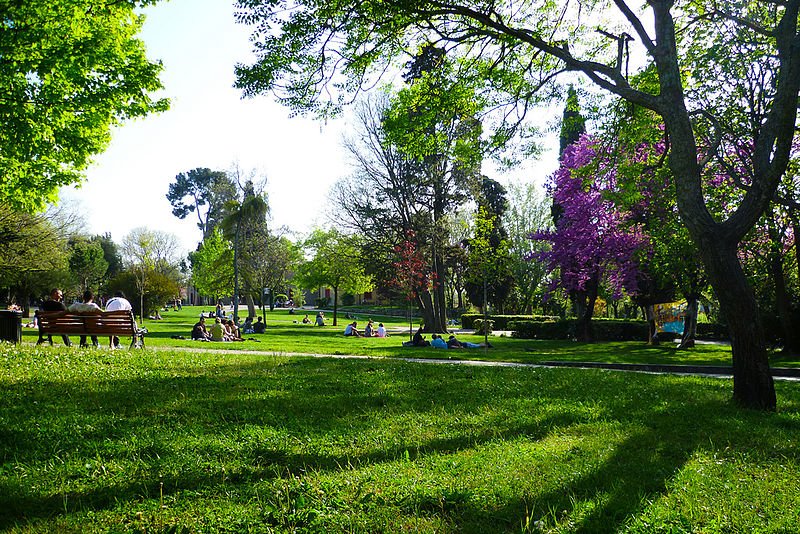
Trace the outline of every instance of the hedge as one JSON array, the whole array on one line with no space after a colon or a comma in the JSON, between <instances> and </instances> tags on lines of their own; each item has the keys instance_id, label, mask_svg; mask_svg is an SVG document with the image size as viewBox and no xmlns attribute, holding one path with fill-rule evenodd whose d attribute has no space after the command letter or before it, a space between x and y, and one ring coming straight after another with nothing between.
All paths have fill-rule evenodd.
<instances>
[{"instance_id":1,"label":"hedge","mask_svg":"<svg viewBox=\"0 0 800 534\"><path fill-rule=\"evenodd\" d=\"M519 320L510 322L507 329L513 330L512 337L524 339L575 339L577 319L568 319L553 321ZM592 327L595 341L646 341L649 332L648 325L644 320L592 319ZM727 339L727 329L723 326L718 324L700 323L697 330L697 339L712 340L722 340ZM672 333L659 333L659 341L669 341L680 336Z\"/></svg>"},{"instance_id":2,"label":"hedge","mask_svg":"<svg viewBox=\"0 0 800 534\"><path fill-rule=\"evenodd\" d=\"M510 326L513 331L512 337L528 339L571 339L575 338L577 319L572 319L555 321L513 321ZM595 341L646 341L648 336L648 326L645 321L635 320L592 320L592 327Z\"/></svg>"}]
</instances>

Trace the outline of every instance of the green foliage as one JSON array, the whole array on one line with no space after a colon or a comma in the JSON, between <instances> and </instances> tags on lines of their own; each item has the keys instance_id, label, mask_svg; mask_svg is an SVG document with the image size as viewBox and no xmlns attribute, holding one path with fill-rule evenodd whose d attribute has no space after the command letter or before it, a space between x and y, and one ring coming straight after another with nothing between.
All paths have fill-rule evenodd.
<instances>
[{"instance_id":1,"label":"green foliage","mask_svg":"<svg viewBox=\"0 0 800 534\"><path fill-rule=\"evenodd\" d=\"M143 20L133 9L152 1L103 2L99 4L93 0L43 0L35 2L3 2L0 32L0 85L3 89L0 95L0 168L4 172L0 184L0 203L27 210L40 210L46 202L55 200L58 187L79 182L92 157L105 149L109 141L111 128L124 120L168 109L167 100L153 100L150 95L163 87L158 77L162 69L161 63L146 59L144 44L136 38Z\"/></svg>"},{"instance_id":2,"label":"green foliage","mask_svg":"<svg viewBox=\"0 0 800 534\"><path fill-rule=\"evenodd\" d=\"M492 304L502 313L505 301L513 286L512 261L509 242L505 237L505 232L500 225L499 215L490 213L484 206L480 206L474 220L473 237L468 240L468 265L465 275L465 286L471 302L478 306L484 306L484 285L488 304Z\"/></svg>"},{"instance_id":3,"label":"green foliage","mask_svg":"<svg viewBox=\"0 0 800 534\"><path fill-rule=\"evenodd\" d=\"M35 277L41 277L43 272L52 272L67 268L67 241L48 220L42 216L15 210L8 205L0 202L0 287L9 287L16 286L26 281L28 274Z\"/></svg>"},{"instance_id":4,"label":"green foliage","mask_svg":"<svg viewBox=\"0 0 800 534\"><path fill-rule=\"evenodd\" d=\"M371 279L364 272L361 260L361 250L355 238L341 233L335 229L327 230L316 229L305 242L305 248L313 254L312 259L301 265L293 280L302 289L315 290L325 286L344 292L361 293L371 289Z\"/></svg>"},{"instance_id":5,"label":"green foliage","mask_svg":"<svg viewBox=\"0 0 800 534\"><path fill-rule=\"evenodd\" d=\"M198 219L197 225L205 239L222 222L226 204L237 197L236 185L226 172L218 171L212 171L207 168L196 168L187 172L176 175L174 182L170 184L166 197L173 208L172 214L180 219L184 219L191 213L195 213Z\"/></svg>"},{"instance_id":6,"label":"green foliage","mask_svg":"<svg viewBox=\"0 0 800 534\"><path fill-rule=\"evenodd\" d=\"M562 119L559 139L560 143L559 150L559 154L563 155L565 149L570 145L578 141L581 135L586 132L585 119L581 113L577 92L571 84L568 89L568 93Z\"/></svg>"},{"instance_id":7,"label":"green foliage","mask_svg":"<svg viewBox=\"0 0 800 534\"><path fill-rule=\"evenodd\" d=\"M530 339L574 339L578 330L578 320L570 319L571 320L547 321L514 321L509 324L515 338ZM593 321L594 340L599 341L637 341L646 342L648 335L648 324L644 321L620 320L600 320Z\"/></svg>"},{"instance_id":8,"label":"green foliage","mask_svg":"<svg viewBox=\"0 0 800 534\"><path fill-rule=\"evenodd\" d=\"M129 299L134 309L135 314L146 317L153 314L180 294L180 287L176 280L164 273L154 270L146 273L147 284L144 293L140 288L139 280L137 278L138 274L130 271L124 271L109 281L107 285L110 292L121 290ZM143 312L139 309L143 305Z\"/></svg>"},{"instance_id":9,"label":"green foliage","mask_svg":"<svg viewBox=\"0 0 800 534\"><path fill-rule=\"evenodd\" d=\"M475 329L475 335L487 335L492 333L494 329L494 320L488 319L478 318L480 319L475 319L473 324Z\"/></svg>"},{"instance_id":10,"label":"green foliage","mask_svg":"<svg viewBox=\"0 0 800 534\"><path fill-rule=\"evenodd\" d=\"M189 254L189 260L191 264L191 279L192 283L200 294L215 297L227 296L233 294L233 253L232 244L224 238L220 229L216 227L200 244L197 250Z\"/></svg>"},{"instance_id":11,"label":"green foliage","mask_svg":"<svg viewBox=\"0 0 800 534\"><path fill-rule=\"evenodd\" d=\"M105 258L105 251L99 242L82 238L78 238L71 245L69 261L69 267L73 277L77 280L81 292L91 289L96 290L100 281L104 278L108 270L109 265Z\"/></svg>"}]
</instances>

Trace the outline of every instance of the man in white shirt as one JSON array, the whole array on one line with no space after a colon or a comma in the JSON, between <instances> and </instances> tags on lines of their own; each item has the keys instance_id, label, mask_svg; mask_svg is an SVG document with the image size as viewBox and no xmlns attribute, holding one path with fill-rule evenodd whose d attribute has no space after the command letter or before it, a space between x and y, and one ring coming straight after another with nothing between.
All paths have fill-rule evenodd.
<instances>
[{"instance_id":1,"label":"man in white shirt","mask_svg":"<svg viewBox=\"0 0 800 534\"><path fill-rule=\"evenodd\" d=\"M114 294L114 295L106 304L106 311L132 310L132 305L125 297L123 292L118 290ZM110 336L109 340L111 348L119 348L120 344L119 336Z\"/></svg>"}]
</instances>

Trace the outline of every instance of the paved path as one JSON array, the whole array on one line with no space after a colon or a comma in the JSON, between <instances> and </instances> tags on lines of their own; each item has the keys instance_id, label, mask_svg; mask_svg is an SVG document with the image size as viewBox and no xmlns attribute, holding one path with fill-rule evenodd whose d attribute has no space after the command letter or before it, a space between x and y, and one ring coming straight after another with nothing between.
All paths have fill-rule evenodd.
<instances>
[{"instance_id":1,"label":"paved path","mask_svg":"<svg viewBox=\"0 0 800 534\"><path fill-rule=\"evenodd\" d=\"M727 378L732 377L732 368L723 366L677 365L669 364L634 364L591 362L547 361L539 363L529 363L441 358L381 357L354 355L307 353L292 353L276 351L266 351L235 349L218 349L199 347L159 347L151 350L186 351L204 352L222 354L231 353L269 356L330 358L337 359L390 360L396 360L413 363L462 365L469 366L525 368L557 368L566 367L588 369L601 369L613 371L659 374L677 374L710 377ZM776 380L793 381L800 381L800 368L771 368L773 376Z\"/></svg>"}]
</instances>

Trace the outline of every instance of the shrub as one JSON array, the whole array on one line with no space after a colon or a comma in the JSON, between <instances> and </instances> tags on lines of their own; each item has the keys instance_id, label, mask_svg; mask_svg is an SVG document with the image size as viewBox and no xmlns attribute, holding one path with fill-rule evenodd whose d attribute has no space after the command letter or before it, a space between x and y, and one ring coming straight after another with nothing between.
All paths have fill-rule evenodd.
<instances>
[{"instance_id":1,"label":"shrub","mask_svg":"<svg viewBox=\"0 0 800 534\"><path fill-rule=\"evenodd\" d=\"M574 328L571 321L566 320L552 321L519 320L509 323L509 327L512 331L512 337L526 339L569 339L574 337Z\"/></svg>"},{"instance_id":2,"label":"shrub","mask_svg":"<svg viewBox=\"0 0 800 534\"><path fill-rule=\"evenodd\" d=\"M509 326L513 331L512 336L517 338L530 339L571 339L575 337L577 320L573 319L553 321L513 321ZM606 319L596 319L591 322L595 341L647 341L648 331L648 324L643 321Z\"/></svg>"},{"instance_id":3,"label":"shrub","mask_svg":"<svg viewBox=\"0 0 800 534\"><path fill-rule=\"evenodd\" d=\"M325 308L329 307L330 298L326 297L315 298L315 304L317 308Z\"/></svg>"},{"instance_id":4,"label":"shrub","mask_svg":"<svg viewBox=\"0 0 800 534\"><path fill-rule=\"evenodd\" d=\"M696 338L698 339L718 341L722 340L726 340L729 338L727 326L717 323L697 323Z\"/></svg>"},{"instance_id":5,"label":"shrub","mask_svg":"<svg viewBox=\"0 0 800 534\"><path fill-rule=\"evenodd\" d=\"M475 334L486 335L490 334L493 330L494 325L494 321L490 319L485 320L483 319L476 319L473 323L475 331Z\"/></svg>"},{"instance_id":6,"label":"shrub","mask_svg":"<svg viewBox=\"0 0 800 534\"><path fill-rule=\"evenodd\" d=\"M343 307L344 306L352 306L355 304L356 296L351 293L346 293L344 294L343 294L341 299Z\"/></svg>"}]
</instances>

